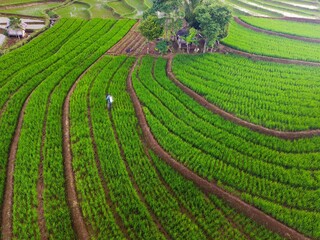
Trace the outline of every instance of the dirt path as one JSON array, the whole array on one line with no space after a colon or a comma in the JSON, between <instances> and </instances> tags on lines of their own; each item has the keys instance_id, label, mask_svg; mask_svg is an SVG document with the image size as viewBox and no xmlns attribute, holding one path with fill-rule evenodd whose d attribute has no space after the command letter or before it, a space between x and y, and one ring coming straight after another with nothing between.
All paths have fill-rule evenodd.
<instances>
[{"instance_id":1,"label":"dirt path","mask_svg":"<svg viewBox=\"0 0 320 240\"><path fill-rule=\"evenodd\" d=\"M48 99L48 100L45 113L45 118L43 124L42 132L42 136L40 150L40 161L38 171L38 176L39 176L37 184L37 195L38 205L37 209L38 213L38 223L40 230L40 232L41 240L45 240L48 239L48 235L47 231L45 218L44 215L44 211L43 194L45 186L44 183L43 168L44 154L43 154L46 135L47 123L49 106L51 99L51 97L53 90L52 90Z\"/></svg>"},{"instance_id":2,"label":"dirt path","mask_svg":"<svg viewBox=\"0 0 320 240\"><path fill-rule=\"evenodd\" d=\"M0 10L14 9L17 8L30 7L42 5L47 4L57 3L61 2L61 3L65 1L63 0L59 0L61 1L56 0L58 1L43 1L27 3L13 4L2 6L0 6Z\"/></svg>"},{"instance_id":3,"label":"dirt path","mask_svg":"<svg viewBox=\"0 0 320 240\"><path fill-rule=\"evenodd\" d=\"M264 18L271 19L282 20L291 21L307 23L316 23L316 24L320 23L320 19L315 19L305 18L289 17L268 17L258 16L254 16L257 18Z\"/></svg>"},{"instance_id":4,"label":"dirt path","mask_svg":"<svg viewBox=\"0 0 320 240\"><path fill-rule=\"evenodd\" d=\"M244 214L260 224L273 231L278 233L284 237L289 239L296 240L302 240L309 239L293 229L285 225L273 218L254 207L246 203L240 199L223 190L215 184L211 183L206 180L202 178L174 159L160 146L153 136L150 129L148 125L140 103L136 94L133 88L132 81L132 73L134 69L135 65L134 65L131 70L128 76L127 83L127 89L131 97L140 126L142 130L145 141L148 145L159 157L165 161L172 167L179 172L186 178L193 181L197 185L205 192L210 194L214 194L230 204L233 207Z\"/></svg>"},{"instance_id":5,"label":"dirt path","mask_svg":"<svg viewBox=\"0 0 320 240\"><path fill-rule=\"evenodd\" d=\"M141 203L146 207L153 221L162 234L164 235L166 239L171 239L170 235L169 235L160 222L155 214L146 201L134 177L134 175L130 167L125 155L122 144L121 143L118 135L111 111L107 110L112 126L112 127L117 144L119 148L121 157L123 160L127 172L133 187L137 194ZM138 60L137 59L133 66L136 66L136 64ZM110 80L109 85L111 82ZM131 68L134 69L134 67Z\"/></svg>"},{"instance_id":6,"label":"dirt path","mask_svg":"<svg viewBox=\"0 0 320 240\"><path fill-rule=\"evenodd\" d=\"M14 179L14 175L15 163L18 146L19 139L24 117L24 113L30 99L31 93L26 100L21 110L19 117L18 122L13 139L11 145L7 166L6 177L6 183L5 188L3 205L2 214L2 220L1 227L2 239L12 239L12 226L13 222L12 218L13 212L13 197Z\"/></svg>"},{"instance_id":7,"label":"dirt path","mask_svg":"<svg viewBox=\"0 0 320 240\"><path fill-rule=\"evenodd\" d=\"M141 143L142 141L145 148L145 152L149 159L149 161L150 161L162 183L167 189L174 197L174 198L179 199L171 188L165 181L155 165L148 152L146 148L147 148L147 144L143 138L141 136ZM233 227L239 230L246 238L246 239L250 239L250 236L243 231L243 229L234 222L233 219L226 215L221 209L217 208L217 209L227 220ZM193 221L196 222L197 222L195 218L192 214L192 213L187 210L183 205L180 206L182 211L183 212L187 211L188 213L188 217L192 216ZM155 80L156 78L154 73L155 63L154 61L152 68L152 75ZM205 229L202 229L204 233L206 233L207 238L210 239L210 237ZM171 56L169 56L169 59L173 57ZM206 194L206 198L209 199L207 195ZM179 200L179 205L181 204ZM223 234L225 233L220 233Z\"/></svg>"},{"instance_id":8,"label":"dirt path","mask_svg":"<svg viewBox=\"0 0 320 240\"><path fill-rule=\"evenodd\" d=\"M267 56L259 55L254 54L238 50L235 49L227 46L220 43L218 47L217 51L224 54L231 53L239 55L246 57L250 59L261 61L266 61L279 63L290 64L294 64L303 65L320 67L320 62L311 62L299 60L290 59L271 57Z\"/></svg>"},{"instance_id":9,"label":"dirt path","mask_svg":"<svg viewBox=\"0 0 320 240\"><path fill-rule=\"evenodd\" d=\"M140 54L142 48L145 44L146 39L144 38L138 30L138 27L140 23L139 20L122 39L110 49L108 50L108 54L113 55L124 55L122 54L132 55L136 56Z\"/></svg>"},{"instance_id":10,"label":"dirt path","mask_svg":"<svg viewBox=\"0 0 320 240\"><path fill-rule=\"evenodd\" d=\"M209 102L203 97L184 85L179 81L177 79L174 75L172 71L172 57L168 59L167 66L167 74L170 79L182 90L200 104L209 110L229 121L231 121L237 124L263 134L274 136L280 138L292 140L302 138L310 138L314 136L320 136L320 130L311 130L291 132L285 131L280 131L268 128L248 122L240 118L239 118L232 114L227 112L215 105Z\"/></svg>"},{"instance_id":11,"label":"dirt path","mask_svg":"<svg viewBox=\"0 0 320 240\"><path fill-rule=\"evenodd\" d=\"M254 31L259 32L265 33L271 35L279 36L289 38L291 39L303 41L316 43L320 43L320 39L310 38L300 36L296 36L283 33L276 32L260 28L253 26L249 24L248 24L237 17L234 17L234 20L240 25L246 28L248 28Z\"/></svg>"},{"instance_id":12,"label":"dirt path","mask_svg":"<svg viewBox=\"0 0 320 240\"><path fill-rule=\"evenodd\" d=\"M116 224L118 225L123 234L125 238L130 240L131 239L125 226L123 221L122 221L121 217L117 211L117 205L113 203L111 198L110 195L110 191L108 187L107 182L104 176L102 171L100 159L98 153L97 145L95 139L93 130L93 126L91 114L90 101L90 93L92 88L95 81L95 78L90 84L88 91L87 98L87 103L88 109L87 113L89 125L91 141L93 146L95 160L96 166L98 170L98 174L102 184L102 186L104 190L107 203L111 210L113 216L114 216ZM114 75L123 64L124 62L117 68L117 69L115 73L112 75L111 79L113 79Z\"/></svg>"},{"instance_id":13,"label":"dirt path","mask_svg":"<svg viewBox=\"0 0 320 240\"><path fill-rule=\"evenodd\" d=\"M84 240L89 239L89 233L86 225L84 221L82 213L79 205L76 191L75 178L72 166L72 155L71 151L70 126L69 118L70 102L71 95L72 95L77 84L87 72L90 68L83 72L75 82L69 91L65 100L63 108L62 124L63 128L63 145L64 167L66 183L66 187L67 199L71 214L73 228L79 240Z\"/></svg>"}]
</instances>

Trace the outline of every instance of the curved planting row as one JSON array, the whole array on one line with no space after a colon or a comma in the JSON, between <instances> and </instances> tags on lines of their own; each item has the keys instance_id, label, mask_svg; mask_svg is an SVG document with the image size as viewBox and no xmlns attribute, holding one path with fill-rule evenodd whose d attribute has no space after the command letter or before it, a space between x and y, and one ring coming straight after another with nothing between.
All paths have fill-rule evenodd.
<instances>
[{"instance_id":1,"label":"curved planting row","mask_svg":"<svg viewBox=\"0 0 320 240\"><path fill-rule=\"evenodd\" d=\"M232 21L229 27L229 34L222 42L226 45L236 49L255 54L274 57L281 58L292 59L315 62L320 62L320 45L316 43L306 42L301 41L278 36L269 35L265 33L261 33L244 27L238 24L234 21Z\"/></svg>"},{"instance_id":2,"label":"curved planting row","mask_svg":"<svg viewBox=\"0 0 320 240\"><path fill-rule=\"evenodd\" d=\"M281 33L295 36L302 37L310 41L315 40L320 41L320 23L302 22L291 21L283 19L278 19L262 18L245 16L241 16L240 19L246 23L263 30L264 29L278 33Z\"/></svg>"},{"instance_id":3,"label":"curved planting row","mask_svg":"<svg viewBox=\"0 0 320 240\"><path fill-rule=\"evenodd\" d=\"M139 23L135 23L137 24L131 29L127 35L123 38L115 45L112 48L108 50L108 54L115 55L125 54L132 55L138 55L141 51L144 46L144 44L146 40L139 32L137 28L138 28Z\"/></svg>"},{"instance_id":4,"label":"curved planting row","mask_svg":"<svg viewBox=\"0 0 320 240\"><path fill-rule=\"evenodd\" d=\"M280 238L247 218L237 213L214 196L207 197L192 184L173 172L168 166L162 166L159 159L143 145L137 126L137 121L132 103L126 91L126 79L133 60L122 57L106 57L99 62L78 82L70 99L70 120L71 146L73 157L73 165L80 205L88 228L92 237L97 238L104 237L113 238L174 239L186 238L195 239L254 239L259 238L258 230L265 236L275 239ZM116 98L111 111L106 110L105 93L110 93ZM163 176L160 171L169 171ZM180 180L173 183L174 177ZM153 161L158 161L158 167Z\"/></svg>"},{"instance_id":5,"label":"curved planting row","mask_svg":"<svg viewBox=\"0 0 320 240\"><path fill-rule=\"evenodd\" d=\"M230 54L226 55L218 54L197 56L178 55L174 58L173 71L176 77L185 85L206 98L210 102L231 113L242 119L268 128L272 128L287 131L296 131L312 129L320 129L318 118L320 115L319 107L320 103L320 99L318 95L320 89L319 80L319 71L317 67L282 64L260 61L254 61L250 59Z\"/></svg>"},{"instance_id":6,"label":"curved planting row","mask_svg":"<svg viewBox=\"0 0 320 240\"><path fill-rule=\"evenodd\" d=\"M80 74L92 64L124 35L132 26L135 21L125 20L116 22L112 20L94 20L85 24L70 40L59 46L59 51L44 61L51 62L50 66L34 77L29 79L28 75L24 80L21 76L13 79L0 90L5 90L5 86L15 86L18 91L14 92L14 87L8 88L7 95L8 101L0 120L0 130L4 136L1 142L1 165L5 166L8 158L8 151L14 130L20 134L17 152L15 158L10 158L9 166L14 164L14 171L8 173L8 178L13 175L13 199L8 199L11 203L11 209L8 213L3 215L2 226L9 226L12 230L6 238L14 237L19 239L42 238L48 237L70 239L74 238L69 211L65 197L62 149L62 128L61 123L63 102L68 90ZM17 117L23 103L29 95L28 101L24 113L22 127L15 130ZM34 72L38 66L34 65L29 71ZM5 173L1 185L3 190ZM12 194L7 187L6 194Z\"/></svg>"},{"instance_id":7,"label":"curved planting row","mask_svg":"<svg viewBox=\"0 0 320 240\"><path fill-rule=\"evenodd\" d=\"M217 181L220 185L279 220L307 235L318 238L320 234L318 222L320 221L319 182L319 166L316 166L320 156L315 144L320 138L307 139L291 142L261 135L226 121L206 110L195 102L172 83L166 76L165 67L167 61L160 59L155 64L153 77L150 71L153 67L153 61L149 58L144 58L138 72L138 78L133 76L134 84L138 97L143 103L147 120L152 132L162 146L175 158L200 175L210 180ZM289 149L295 149L292 153L285 151Z\"/></svg>"},{"instance_id":8,"label":"curved planting row","mask_svg":"<svg viewBox=\"0 0 320 240\"><path fill-rule=\"evenodd\" d=\"M4 55L0 59L0 66L1 72L0 81L1 87L9 81L15 76L19 74L24 74L28 73L28 69L32 69L37 64L40 73L43 68L46 58L49 57L59 49L69 37L76 33L79 29L83 22L82 20L72 20L62 19L52 28L42 34L38 37L34 39L29 43L16 50ZM57 34L59 34L60 38L56 38Z\"/></svg>"}]
</instances>

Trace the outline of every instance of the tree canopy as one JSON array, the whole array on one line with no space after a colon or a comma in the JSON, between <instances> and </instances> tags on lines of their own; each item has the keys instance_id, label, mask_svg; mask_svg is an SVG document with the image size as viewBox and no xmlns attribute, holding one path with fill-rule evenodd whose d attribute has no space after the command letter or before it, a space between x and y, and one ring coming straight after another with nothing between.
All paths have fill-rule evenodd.
<instances>
[{"instance_id":1,"label":"tree canopy","mask_svg":"<svg viewBox=\"0 0 320 240\"><path fill-rule=\"evenodd\" d=\"M148 42L148 52L149 50L149 41L151 41L161 36L163 32L163 28L161 24L159 24L159 20L156 16L150 15L146 18L147 19L142 20L141 25L140 23L139 29L142 35L147 38Z\"/></svg>"},{"instance_id":2,"label":"tree canopy","mask_svg":"<svg viewBox=\"0 0 320 240\"><path fill-rule=\"evenodd\" d=\"M209 3L204 3L199 5L195 8L194 13L195 19L199 25L200 32L205 40L204 52L206 51L206 47L208 43L214 44L218 40L226 36L229 22L232 16L230 10L225 6Z\"/></svg>"}]
</instances>

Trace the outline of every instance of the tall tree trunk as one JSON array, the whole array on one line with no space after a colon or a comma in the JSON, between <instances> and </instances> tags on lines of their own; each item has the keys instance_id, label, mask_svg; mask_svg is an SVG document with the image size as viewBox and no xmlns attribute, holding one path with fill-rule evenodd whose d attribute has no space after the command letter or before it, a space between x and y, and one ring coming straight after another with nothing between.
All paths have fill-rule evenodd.
<instances>
[{"instance_id":1,"label":"tall tree trunk","mask_svg":"<svg viewBox=\"0 0 320 240\"><path fill-rule=\"evenodd\" d=\"M203 53L206 53L207 41L206 39L204 45L203 49Z\"/></svg>"},{"instance_id":2,"label":"tall tree trunk","mask_svg":"<svg viewBox=\"0 0 320 240\"><path fill-rule=\"evenodd\" d=\"M148 39L147 44L147 54L149 54L150 42Z\"/></svg>"},{"instance_id":3,"label":"tall tree trunk","mask_svg":"<svg viewBox=\"0 0 320 240\"><path fill-rule=\"evenodd\" d=\"M189 43L186 43L187 47L187 52L189 55Z\"/></svg>"},{"instance_id":4,"label":"tall tree trunk","mask_svg":"<svg viewBox=\"0 0 320 240\"><path fill-rule=\"evenodd\" d=\"M213 52L214 44L214 42L211 47L211 54Z\"/></svg>"}]
</instances>

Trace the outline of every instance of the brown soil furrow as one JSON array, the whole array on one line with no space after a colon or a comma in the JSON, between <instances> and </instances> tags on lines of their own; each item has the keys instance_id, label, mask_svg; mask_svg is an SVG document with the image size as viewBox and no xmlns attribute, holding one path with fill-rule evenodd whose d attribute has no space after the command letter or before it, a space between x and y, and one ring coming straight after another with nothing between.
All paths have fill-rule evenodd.
<instances>
[{"instance_id":1,"label":"brown soil furrow","mask_svg":"<svg viewBox=\"0 0 320 240\"><path fill-rule=\"evenodd\" d=\"M196 218L184 205L179 199L176 194L173 190L167 183L155 165L148 151L147 143L146 142L144 138L140 134L140 140L143 144L144 152L148 159L152 167L154 168L155 172L159 179L162 184L169 193L177 202L179 206L180 210L180 212L187 216L192 222L200 228L206 237L208 239L212 239L212 238L204 228L199 225L198 224ZM152 73L153 77L154 77L154 61L152 69ZM138 76L139 82L140 80Z\"/></svg>"},{"instance_id":2,"label":"brown soil furrow","mask_svg":"<svg viewBox=\"0 0 320 240\"><path fill-rule=\"evenodd\" d=\"M119 139L112 116L111 112L109 112L109 117L112 123L112 125L115 137L120 150L121 156L123 160L130 179L135 190L138 196L140 201L145 205L154 223L155 223L157 227L166 238L167 239L171 239L169 235L163 227L150 207L147 203L136 181L128 163L126 159L125 154Z\"/></svg>"},{"instance_id":3,"label":"brown soil furrow","mask_svg":"<svg viewBox=\"0 0 320 240\"><path fill-rule=\"evenodd\" d=\"M3 106L0 111L0 119L1 119L3 114L7 108L10 98L8 98Z\"/></svg>"},{"instance_id":4,"label":"brown soil furrow","mask_svg":"<svg viewBox=\"0 0 320 240\"><path fill-rule=\"evenodd\" d=\"M293 21L297 22L312 23L320 23L320 19L303 18L291 17L266 17L260 16L256 16L254 17L261 18L273 19L282 20Z\"/></svg>"},{"instance_id":5,"label":"brown soil furrow","mask_svg":"<svg viewBox=\"0 0 320 240\"><path fill-rule=\"evenodd\" d=\"M26 100L20 112L17 126L13 137L9 154L9 157L7 165L6 177L6 181L4 197L2 214L2 218L1 229L2 239L12 239L12 216L13 198L14 176L15 161L17 152L19 139L24 117L24 113L30 99L31 93Z\"/></svg>"},{"instance_id":6,"label":"brown soil furrow","mask_svg":"<svg viewBox=\"0 0 320 240\"><path fill-rule=\"evenodd\" d=\"M94 154L95 158L96 166L98 170L98 174L102 184L105 194L108 205L111 209L111 211L115 219L116 223L120 228L126 239L131 239L125 226L119 214L116 209L117 205L116 204L112 202L112 200L110 196L110 191L108 187L107 182L103 174L101 166L100 158L99 158L97 146L94 135L93 128L91 113L90 102L90 93L95 80L93 80L90 85L88 92L87 99L88 112L87 113L89 125L91 141L94 149ZM114 75L123 64L123 62L117 69L117 70L112 76L111 78L112 80Z\"/></svg>"},{"instance_id":7,"label":"brown soil furrow","mask_svg":"<svg viewBox=\"0 0 320 240\"><path fill-rule=\"evenodd\" d=\"M123 38L111 48L107 51L107 53L112 54L121 54L121 51L118 50L121 48L126 48L127 42L132 38L132 34L134 37L137 33L136 30L139 24L139 22L137 22Z\"/></svg>"},{"instance_id":8,"label":"brown soil furrow","mask_svg":"<svg viewBox=\"0 0 320 240\"><path fill-rule=\"evenodd\" d=\"M74 83L68 93L64 103L63 110L62 122L63 130L63 146L64 166L66 185L67 200L71 213L73 227L78 238L78 239L85 240L90 238L88 230L83 217L81 209L79 205L77 194L74 174L72 164L72 158L70 132L69 112L70 108L70 99L78 83L82 78L96 62L100 60L104 56L102 56L82 73Z\"/></svg>"},{"instance_id":9,"label":"brown soil furrow","mask_svg":"<svg viewBox=\"0 0 320 240\"><path fill-rule=\"evenodd\" d=\"M133 51L132 51L131 55L138 56L141 51L143 47L145 44L146 39L142 36L140 34L140 37L138 41L132 46Z\"/></svg>"},{"instance_id":10,"label":"brown soil furrow","mask_svg":"<svg viewBox=\"0 0 320 240\"><path fill-rule=\"evenodd\" d=\"M136 38L137 34L136 32L130 31L128 35L126 35L126 38L116 46L116 48L114 52L119 55L122 54L123 50L127 48L127 44L130 43L131 40L135 38Z\"/></svg>"},{"instance_id":11,"label":"brown soil furrow","mask_svg":"<svg viewBox=\"0 0 320 240\"><path fill-rule=\"evenodd\" d=\"M250 239L250 236L244 232L241 228L242 227L237 226L235 222L228 216L218 208L216 208L227 220L234 228L238 229L238 231L242 233L247 239ZM150 157L147 151L146 152L146 153L151 162L152 165L157 173L163 184L175 198L177 198L175 194L170 187L171 186L168 186L157 169ZM152 75L155 80L154 70L155 64L155 61L152 68ZM146 143L142 137L141 140L146 146ZM206 234L206 230L204 229L203 230ZM205 197L210 201L207 196ZM206 237L210 239L210 237L208 236ZM221 234L223 235L224 233L222 232Z\"/></svg>"},{"instance_id":12,"label":"brown soil furrow","mask_svg":"<svg viewBox=\"0 0 320 240\"><path fill-rule=\"evenodd\" d=\"M293 131L292 132L284 131L280 131L272 129L267 128L262 126L251 123L239 118L232 114L227 112L215 105L207 101L206 99L178 81L172 72L172 58L169 58L167 65L167 74L170 79L182 90L200 104L209 110L218 115L229 121L231 121L237 124L263 134L274 136L280 138L292 140L302 138L308 138L320 135L320 130Z\"/></svg>"},{"instance_id":13,"label":"brown soil furrow","mask_svg":"<svg viewBox=\"0 0 320 240\"><path fill-rule=\"evenodd\" d=\"M59 2L63 2L63 0L58 0L56 1L43 1L27 3L13 4L0 6L0 10L15 9L15 8L30 7L37 6L45 4L50 4Z\"/></svg>"},{"instance_id":14,"label":"brown soil furrow","mask_svg":"<svg viewBox=\"0 0 320 240\"><path fill-rule=\"evenodd\" d=\"M206 193L210 194L214 194L221 198L228 203L233 207L258 223L273 231L278 233L284 237L289 239L296 240L302 240L309 239L301 234L295 230L287 226L256 208L250 205L238 198L227 192L213 183L211 183L205 179L199 176L182 164L170 156L158 143L154 137L147 123L142 107L136 94L133 88L132 81L132 73L135 67L133 66L128 76L127 87L129 93L135 109L136 114L146 142L147 142L149 147L161 158L165 161L172 167L179 172L186 178L193 181L197 185Z\"/></svg>"},{"instance_id":15,"label":"brown soil furrow","mask_svg":"<svg viewBox=\"0 0 320 240\"><path fill-rule=\"evenodd\" d=\"M300 60L289 59L273 57L258 55L246 52L232 48L228 46L224 45L220 43L218 47L217 51L221 53L232 53L246 57L250 59L261 61L266 61L279 63L288 64L296 64L301 65L314 66L318 67L320 66L320 62L311 62Z\"/></svg>"},{"instance_id":16,"label":"brown soil furrow","mask_svg":"<svg viewBox=\"0 0 320 240\"><path fill-rule=\"evenodd\" d=\"M44 193L45 184L44 186L43 167L44 156L43 152L46 135L47 124L49 105L50 101L52 92L51 92L47 103L44 122L43 121L42 135L42 139L40 149L40 161L39 168L38 173L39 171L39 178L37 184L37 193L38 205L37 209L38 213L38 223L40 230L40 232L41 240L45 240L48 239L48 236L44 214L43 191Z\"/></svg>"},{"instance_id":17,"label":"brown soil furrow","mask_svg":"<svg viewBox=\"0 0 320 240\"><path fill-rule=\"evenodd\" d=\"M271 35L279 36L289 38L291 39L303 41L316 43L320 43L320 39L310 38L298 36L286 34L285 33L281 33L268 30L256 27L249 24L248 24L237 17L234 17L234 20L240 25L246 28L248 28L254 31L259 32L265 33Z\"/></svg>"},{"instance_id":18,"label":"brown soil furrow","mask_svg":"<svg viewBox=\"0 0 320 240\"><path fill-rule=\"evenodd\" d=\"M126 49L131 48L134 43L136 43L137 39L139 39L139 33L135 32L133 32L133 35L132 33L131 38L128 38L128 41L122 45L119 49L118 55L119 54L126 54Z\"/></svg>"},{"instance_id":19,"label":"brown soil furrow","mask_svg":"<svg viewBox=\"0 0 320 240\"><path fill-rule=\"evenodd\" d=\"M153 221L161 232L166 238L167 239L171 239L170 235L169 235L163 227L150 207L147 203L136 181L128 163L126 157L116 129L115 123L114 123L111 111L109 111L109 117L112 124L112 126L115 138L120 151L121 156L123 160L130 179L135 190L140 200L146 207ZM136 60L131 70L136 66L138 60Z\"/></svg>"}]
</instances>

